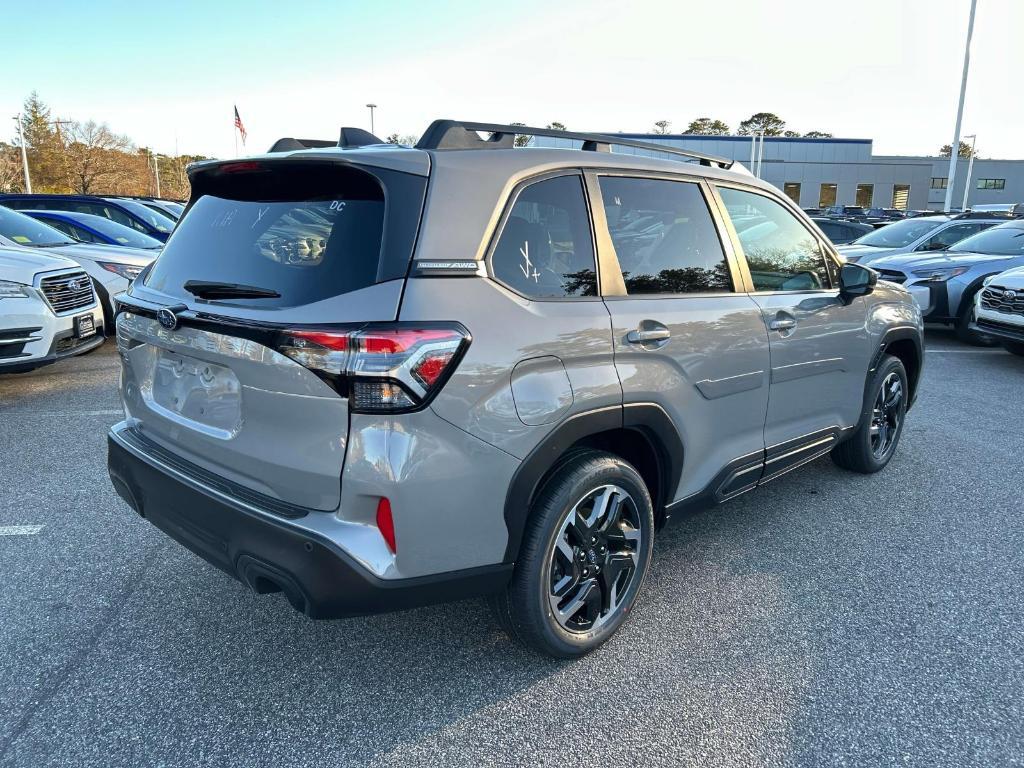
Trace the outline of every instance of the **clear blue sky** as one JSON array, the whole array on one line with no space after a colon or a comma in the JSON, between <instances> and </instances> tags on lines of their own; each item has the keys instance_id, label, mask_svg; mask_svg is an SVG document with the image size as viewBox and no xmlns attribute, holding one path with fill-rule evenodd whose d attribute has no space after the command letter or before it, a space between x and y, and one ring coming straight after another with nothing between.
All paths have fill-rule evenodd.
<instances>
[{"instance_id":1,"label":"clear blue sky","mask_svg":"<svg viewBox=\"0 0 1024 768\"><path fill-rule=\"evenodd\" d=\"M4 76L0 81L1 135L7 137L22 100L34 88L59 117L103 121L144 147L221 156L233 155L232 104L237 104L249 133L248 150L263 151L280 135L333 139L340 124L368 126L367 102L377 102L377 133L419 134L435 116L544 124L556 119L575 129L645 131L658 119L669 119L678 131L698 115L721 118L733 126L756 111L776 111L795 131L822 130L841 136L875 139L875 153L929 154L951 141L969 0L860 0L856 2L728 0L718 2L570 0L563 2L328 2L188 1L167 3L51 0L4 4ZM985 157L1024 158L1024 105L1018 82L1024 67L1024 0L979 0L964 133L979 133L978 146Z\"/></svg>"}]
</instances>

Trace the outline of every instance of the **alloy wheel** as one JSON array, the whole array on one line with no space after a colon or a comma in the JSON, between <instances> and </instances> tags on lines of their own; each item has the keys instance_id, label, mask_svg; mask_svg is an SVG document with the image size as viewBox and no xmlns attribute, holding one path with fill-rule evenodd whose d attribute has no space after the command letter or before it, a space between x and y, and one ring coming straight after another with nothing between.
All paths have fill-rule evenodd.
<instances>
[{"instance_id":1,"label":"alloy wheel","mask_svg":"<svg viewBox=\"0 0 1024 768\"><path fill-rule=\"evenodd\" d=\"M556 534L549 559L549 605L558 624L568 631L577 633L590 631L601 626L617 613L629 588L636 578L643 537L640 514L632 496L618 485L604 485L588 492L568 513Z\"/></svg>"},{"instance_id":2,"label":"alloy wheel","mask_svg":"<svg viewBox=\"0 0 1024 768\"><path fill-rule=\"evenodd\" d=\"M902 417L903 387L902 377L894 371L885 376L874 403L870 430L871 450L876 458L882 459L891 451L897 438Z\"/></svg>"}]
</instances>

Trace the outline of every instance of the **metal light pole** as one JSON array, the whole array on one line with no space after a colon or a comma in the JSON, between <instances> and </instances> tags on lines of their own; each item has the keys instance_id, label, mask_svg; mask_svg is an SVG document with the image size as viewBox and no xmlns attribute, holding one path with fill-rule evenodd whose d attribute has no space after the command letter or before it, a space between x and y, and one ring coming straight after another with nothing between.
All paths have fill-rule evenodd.
<instances>
[{"instance_id":1,"label":"metal light pole","mask_svg":"<svg viewBox=\"0 0 1024 768\"><path fill-rule=\"evenodd\" d=\"M972 174L975 153L976 135L964 136L964 139L971 139L971 152L967 172L967 177L965 183L965 187L961 209L961 212L967 212L968 197Z\"/></svg>"},{"instance_id":2,"label":"metal light pole","mask_svg":"<svg viewBox=\"0 0 1024 768\"><path fill-rule=\"evenodd\" d=\"M374 132L374 111L377 105L373 103L369 103L365 106L370 109L371 130L371 134L375 133Z\"/></svg>"},{"instance_id":3,"label":"metal light pole","mask_svg":"<svg viewBox=\"0 0 1024 768\"><path fill-rule=\"evenodd\" d=\"M158 157L156 153L150 152L151 156L153 160L154 172L155 177L156 195L157 199L161 197L160 182L158 161Z\"/></svg>"},{"instance_id":4,"label":"metal light pole","mask_svg":"<svg viewBox=\"0 0 1024 768\"><path fill-rule=\"evenodd\" d=\"M23 164L23 169L25 185L25 190L28 194L32 193L31 183L26 148L23 133L21 114L16 115L13 119L17 122L19 139Z\"/></svg>"},{"instance_id":5,"label":"metal light pole","mask_svg":"<svg viewBox=\"0 0 1024 768\"><path fill-rule=\"evenodd\" d=\"M951 208L957 162L959 155L960 133L970 61L970 48L974 25L977 0L971 0L969 20L965 49L962 77L954 136L951 146L951 151L947 190L944 207L944 212L950 212Z\"/></svg>"}]
</instances>

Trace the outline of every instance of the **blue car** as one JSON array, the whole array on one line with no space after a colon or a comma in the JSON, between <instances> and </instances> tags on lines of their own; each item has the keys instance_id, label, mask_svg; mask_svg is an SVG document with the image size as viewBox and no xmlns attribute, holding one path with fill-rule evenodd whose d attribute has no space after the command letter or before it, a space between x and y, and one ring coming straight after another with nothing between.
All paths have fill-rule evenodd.
<instances>
[{"instance_id":1,"label":"blue car","mask_svg":"<svg viewBox=\"0 0 1024 768\"><path fill-rule=\"evenodd\" d=\"M58 211L86 213L101 216L150 236L162 242L166 241L175 225L175 221L138 201L120 198L79 195L49 194L0 194L0 205L17 210Z\"/></svg>"},{"instance_id":2,"label":"blue car","mask_svg":"<svg viewBox=\"0 0 1024 768\"><path fill-rule=\"evenodd\" d=\"M163 244L158 240L129 227L123 225L101 216L86 213L40 210L24 210L23 213L47 224L81 242L154 250L160 249Z\"/></svg>"}]
</instances>

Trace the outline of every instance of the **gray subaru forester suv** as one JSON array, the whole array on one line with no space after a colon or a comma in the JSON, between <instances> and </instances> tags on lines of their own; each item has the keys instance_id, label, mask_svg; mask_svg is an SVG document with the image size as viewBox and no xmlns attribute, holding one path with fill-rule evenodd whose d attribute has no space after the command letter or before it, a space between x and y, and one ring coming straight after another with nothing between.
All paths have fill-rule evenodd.
<instances>
[{"instance_id":1,"label":"gray subaru forester suv","mask_svg":"<svg viewBox=\"0 0 1024 768\"><path fill-rule=\"evenodd\" d=\"M114 487L131 507L171 537L259 593L282 592L295 608L314 618L345 617L485 594L509 634L548 654L570 658L594 649L618 629L637 601L660 525L681 511L730 499L829 452L839 465L862 474L881 470L893 456L922 371L923 353L921 313L905 290L837 257L823 234L783 195L730 161L622 138L477 123L436 121L415 147L388 146L363 131L345 128L338 143L282 139L263 157L191 165L192 200L161 255L120 299L116 322L125 417L109 434L109 471ZM573 139L581 149L515 148L516 133Z\"/></svg>"}]
</instances>

